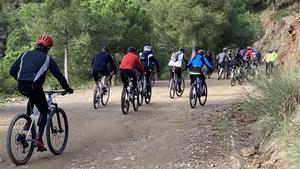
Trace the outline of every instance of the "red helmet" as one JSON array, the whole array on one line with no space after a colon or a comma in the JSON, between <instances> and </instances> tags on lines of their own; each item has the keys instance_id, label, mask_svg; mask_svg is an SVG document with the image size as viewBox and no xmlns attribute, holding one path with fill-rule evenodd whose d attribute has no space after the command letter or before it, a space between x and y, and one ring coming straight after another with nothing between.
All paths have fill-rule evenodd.
<instances>
[{"instance_id":1,"label":"red helmet","mask_svg":"<svg viewBox=\"0 0 300 169\"><path fill-rule=\"evenodd\" d=\"M43 34L41 35L37 38L36 43L37 45L41 45L40 44L45 46L49 48L51 48L53 45L53 41L51 36L47 34Z\"/></svg>"}]
</instances>

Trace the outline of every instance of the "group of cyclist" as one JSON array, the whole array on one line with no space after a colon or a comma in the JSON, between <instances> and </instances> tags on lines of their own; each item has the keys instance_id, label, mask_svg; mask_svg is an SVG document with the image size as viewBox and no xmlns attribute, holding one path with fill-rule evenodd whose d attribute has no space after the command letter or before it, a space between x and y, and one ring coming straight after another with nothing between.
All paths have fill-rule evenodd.
<instances>
[{"instance_id":1,"label":"group of cyclist","mask_svg":"<svg viewBox=\"0 0 300 169\"><path fill-rule=\"evenodd\" d=\"M40 112L38 123L39 128L35 143L38 147L38 151L46 151L42 138L47 119L47 114L49 113L48 106L43 89L43 85L46 73L49 69L52 74L59 82L64 90L69 93L73 93L73 89L69 85L66 79L59 69L57 64L52 58L48 56L48 52L53 45L53 40L51 36L47 34L42 34L37 38L35 49L26 52L20 55L11 68L10 73L18 82L18 89L21 94L29 98L27 113L29 117L34 104ZM176 74L177 78L177 82L180 90L183 69L189 69L191 84L198 78L205 81L205 77L204 74L211 74L215 58L219 65L218 79L220 79L224 68L228 69L233 62L239 65L256 63L260 62L261 57L259 52L254 52L252 47L247 47L247 49L241 49L234 53L233 53L231 49L224 48L223 51L214 58L213 54L209 50L205 52L203 49L197 49L196 54L187 60L185 56L185 52L184 48L180 48L178 51L174 51L171 56L168 64L170 72L170 80ZM126 89L129 83L127 79L133 79L133 89L137 88L137 79L136 69L141 76L145 76L146 82L146 88L149 89L151 85L150 82L150 75L153 70L154 64L158 73L160 71L160 67L151 46L147 46L144 47L142 52L138 54L136 48L132 47L128 47L126 54L123 57L120 64L119 69L120 76L123 83L123 87ZM108 47L104 46L92 59L92 74L95 85L102 83L104 87L103 91L106 92L107 82L109 76L117 73L117 67ZM277 54L270 50L268 54L261 61L267 63L267 68L273 67L273 63L277 56ZM204 64L207 68L206 72L202 72Z\"/></svg>"}]
</instances>

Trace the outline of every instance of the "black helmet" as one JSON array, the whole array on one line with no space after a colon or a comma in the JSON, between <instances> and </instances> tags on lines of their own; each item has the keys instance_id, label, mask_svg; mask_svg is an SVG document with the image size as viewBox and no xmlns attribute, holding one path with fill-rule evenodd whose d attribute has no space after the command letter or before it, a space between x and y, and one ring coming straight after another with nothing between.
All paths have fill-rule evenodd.
<instances>
[{"instance_id":1,"label":"black helmet","mask_svg":"<svg viewBox=\"0 0 300 169\"><path fill-rule=\"evenodd\" d=\"M184 53L185 51L183 47L181 47L179 51Z\"/></svg>"},{"instance_id":2,"label":"black helmet","mask_svg":"<svg viewBox=\"0 0 300 169\"><path fill-rule=\"evenodd\" d=\"M129 47L128 47L127 51L130 52L136 53L136 48L135 48L131 46Z\"/></svg>"},{"instance_id":3,"label":"black helmet","mask_svg":"<svg viewBox=\"0 0 300 169\"><path fill-rule=\"evenodd\" d=\"M104 51L108 52L109 50L110 49L106 46L103 46L101 50Z\"/></svg>"}]
</instances>

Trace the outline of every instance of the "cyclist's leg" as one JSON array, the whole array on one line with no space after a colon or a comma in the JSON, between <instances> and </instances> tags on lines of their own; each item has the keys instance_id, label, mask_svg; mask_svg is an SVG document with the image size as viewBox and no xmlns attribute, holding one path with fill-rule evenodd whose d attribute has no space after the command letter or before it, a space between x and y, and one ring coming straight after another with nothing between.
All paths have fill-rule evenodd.
<instances>
[{"instance_id":1,"label":"cyclist's leg","mask_svg":"<svg viewBox=\"0 0 300 169\"><path fill-rule=\"evenodd\" d=\"M177 75L178 78L177 79L178 88L181 89L181 84L182 72L180 67L176 67L176 71L175 71Z\"/></svg>"},{"instance_id":2,"label":"cyclist's leg","mask_svg":"<svg viewBox=\"0 0 300 169\"><path fill-rule=\"evenodd\" d=\"M128 80L129 76L128 74L128 70L122 70L121 68L120 72L120 76L123 84L123 88L127 88L129 84Z\"/></svg>"},{"instance_id":3,"label":"cyclist's leg","mask_svg":"<svg viewBox=\"0 0 300 169\"><path fill-rule=\"evenodd\" d=\"M169 68L169 81L174 78L173 69L171 65Z\"/></svg>"},{"instance_id":4,"label":"cyclist's leg","mask_svg":"<svg viewBox=\"0 0 300 169\"><path fill-rule=\"evenodd\" d=\"M192 74L190 74L190 85L191 85L195 82L196 78L196 76Z\"/></svg>"},{"instance_id":5,"label":"cyclist's leg","mask_svg":"<svg viewBox=\"0 0 300 169\"><path fill-rule=\"evenodd\" d=\"M148 90L150 86L150 77L151 73L150 69L145 69L145 70L146 84Z\"/></svg>"}]
</instances>

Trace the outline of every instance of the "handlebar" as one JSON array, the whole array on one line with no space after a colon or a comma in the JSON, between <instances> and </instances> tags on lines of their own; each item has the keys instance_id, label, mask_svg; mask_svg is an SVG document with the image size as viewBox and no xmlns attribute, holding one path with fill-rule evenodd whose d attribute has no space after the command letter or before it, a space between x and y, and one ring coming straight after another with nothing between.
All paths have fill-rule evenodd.
<instances>
[{"instance_id":1,"label":"handlebar","mask_svg":"<svg viewBox=\"0 0 300 169\"><path fill-rule=\"evenodd\" d=\"M65 91L44 91L46 94L51 95L56 94L64 96L65 95L69 93Z\"/></svg>"}]
</instances>

